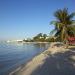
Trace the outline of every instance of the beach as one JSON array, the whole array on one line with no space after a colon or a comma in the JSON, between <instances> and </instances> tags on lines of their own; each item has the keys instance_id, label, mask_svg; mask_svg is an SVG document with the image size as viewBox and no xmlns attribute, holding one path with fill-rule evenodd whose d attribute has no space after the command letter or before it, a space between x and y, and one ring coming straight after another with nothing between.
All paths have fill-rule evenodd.
<instances>
[{"instance_id":1,"label":"beach","mask_svg":"<svg viewBox=\"0 0 75 75\"><path fill-rule=\"evenodd\" d=\"M66 49L62 47L58 47L54 46L56 47L51 48L53 47L49 47L48 50L47 50L36 56L34 58L21 68L13 73L13 72L9 74L12 75L75 75L75 47L70 47L67 49Z\"/></svg>"}]
</instances>

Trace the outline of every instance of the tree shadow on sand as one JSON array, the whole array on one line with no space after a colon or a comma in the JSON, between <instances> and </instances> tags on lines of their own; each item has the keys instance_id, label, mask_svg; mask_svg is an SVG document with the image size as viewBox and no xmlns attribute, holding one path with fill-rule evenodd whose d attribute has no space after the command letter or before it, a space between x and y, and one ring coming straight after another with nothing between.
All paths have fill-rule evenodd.
<instances>
[{"instance_id":1,"label":"tree shadow on sand","mask_svg":"<svg viewBox=\"0 0 75 75\"><path fill-rule=\"evenodd\" d=\"M70 50L63 53L57 53L53 55L50 55L44 62L43 60L44 64L36 68L30 75L75 75L75 58L71 58L74 56L75 56L75 48L71 48Z\"/></svg>"}]
</instances>

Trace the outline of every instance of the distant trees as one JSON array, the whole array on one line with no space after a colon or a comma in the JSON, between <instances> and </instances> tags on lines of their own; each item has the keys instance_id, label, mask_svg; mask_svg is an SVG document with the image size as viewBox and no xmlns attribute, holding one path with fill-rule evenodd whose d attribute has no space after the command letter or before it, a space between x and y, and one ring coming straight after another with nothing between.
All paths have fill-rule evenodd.
<instances>
[{"instance_id":1,"label":"distant trees","mask_svg":"<svg viewBox=\"0 0 75 75\"><path fill-rule=\"evenodd\" d=\"M47 34L43 34L43 37L46 41Z\"/></svg>"},{"instance_id":2,"label":"distant trees","mask_svg":"<svg viewBox=\"0 0 75 75\"><path fill-rule=\"evenodd\" d=\"M38 34L34 37L33 36L33 41L42 42L46 42L46 40L47 34L40 33Z\"/></svg>"},{"instance_id":3,"label":"distant trees","mask_svg":"<svg viewBox=\"0 0 75 75\"><path fill-rule=\"evenodd\" d=\"M23 42L32 42L34 41L30 38L26 38L28 39L23 39Z\"/></svg>"},{"instance_id":4,"label":"distant trees","mask_svg":"<svg viewBox=\"0 0 75 75\"><path fill-rule=\"evenodd\" d=\"M54 38L52 37L50 37L46 34L40 33L38 34L31 39L32 38L28 38L25 40L24 38L23 42L53 42L54 40Z\"/></svg>"},{"instance_id":5,"label":"distant trees","mask_svg":"<svg viewBox=\"0 0 75 75\"><path fill-rule=\"evenodd\" d=\"M42 33L37 34L34 38L33 36L33 41L40 41L41 37L42 37Z\"/></svg>"}]
</instances>

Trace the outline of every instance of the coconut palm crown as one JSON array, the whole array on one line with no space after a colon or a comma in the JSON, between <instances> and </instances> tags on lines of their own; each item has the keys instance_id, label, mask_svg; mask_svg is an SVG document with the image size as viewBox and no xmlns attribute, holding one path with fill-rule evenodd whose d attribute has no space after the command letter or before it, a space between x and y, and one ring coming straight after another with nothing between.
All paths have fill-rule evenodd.
<instances>
[{"instance_id":1,"label":"coconut palm crown","mask_svg":"<svg viewBox=\"0 0 75 75\"><path fill-rule=\"evenodd\" d=\"M75 15L75 13L71 13L70 15L67 8L62 9L64 10L58 9L54 14L54 15L56 19L56 20L51 22L51 25L52 23L55 27L55 29L51 31L51 33L55 32L55 36L60 38L62 42L63 41L68 40L66 39L70 36L74 36L75 34L75 24L74 26L75 22L73 19L73 18Z\"/></svg>"}]
</instances>

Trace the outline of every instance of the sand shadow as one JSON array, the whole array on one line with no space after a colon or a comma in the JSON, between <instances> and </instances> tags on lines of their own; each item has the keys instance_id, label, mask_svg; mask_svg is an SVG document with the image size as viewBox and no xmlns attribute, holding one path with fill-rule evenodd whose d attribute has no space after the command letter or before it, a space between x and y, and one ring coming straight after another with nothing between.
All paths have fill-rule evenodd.
<instances>
[{"instance_id":1,"label":"sand shadow","mask_svg":"<svg viewBox=\"0 0 75 75\"><path fill-rule=\"evenodd\" d=\"M63 53L57 53L53 55L49 55L51 56L45 60L43 65L40 66L35 69L30 75L75 75L75 67L74 63L75 65L75 60L70 57L75 56L75 48L73 48L69 51L67 51Z\"/></svg>"}]
</instances>

